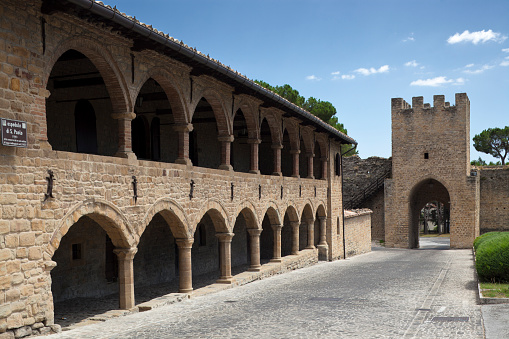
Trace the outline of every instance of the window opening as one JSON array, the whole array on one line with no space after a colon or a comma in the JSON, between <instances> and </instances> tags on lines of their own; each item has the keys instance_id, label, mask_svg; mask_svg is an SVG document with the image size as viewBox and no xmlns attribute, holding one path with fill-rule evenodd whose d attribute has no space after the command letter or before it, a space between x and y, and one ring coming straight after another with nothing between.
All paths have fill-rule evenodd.
<instances>
[{"instance_id":1,"label":"window opening","mask_svg":"<svg viewBox=\"0 0 509 339\"><path fill-rule=\"evenodd\" d=\"M72 260L78 260L82 259L82 249L81 244L72 244Z\"/></svg>"}]
</instances>

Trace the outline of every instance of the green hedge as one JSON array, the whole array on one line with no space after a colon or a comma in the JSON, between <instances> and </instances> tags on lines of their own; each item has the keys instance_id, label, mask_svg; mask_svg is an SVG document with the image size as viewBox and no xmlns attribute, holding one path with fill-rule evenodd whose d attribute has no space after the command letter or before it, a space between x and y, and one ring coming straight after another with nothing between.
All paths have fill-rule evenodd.
<instances>
[{"instance_id":1,"label":"green hedge","mask_svg":"<svg viewBox=\"0 0 509 339\"><path fill-rule=\"evenodd\" d=\"M489 232L479 237L474 240L474 247L476 251L476 269L480 280L487 282L509 282L509 232Z\"/></svg>"}]
</instances>

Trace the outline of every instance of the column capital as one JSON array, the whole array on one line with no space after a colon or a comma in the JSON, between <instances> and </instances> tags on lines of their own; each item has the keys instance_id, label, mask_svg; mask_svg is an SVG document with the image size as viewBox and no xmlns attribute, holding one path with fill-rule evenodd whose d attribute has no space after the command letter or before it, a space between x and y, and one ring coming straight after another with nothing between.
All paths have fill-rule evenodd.
<instances>
[{"instance_id":1,"label":"column capital","mask_svg":"<svg viewBox=\"0 0 509 339\"><path fill-rule=\"evenodd\" d=\"M283 147L283 145L281 144L275 143L271 145L271 148L274 149L282 149Z\"/></svg>"},{"instance_id":2,"label":"column capital","mask_svg":"<svg viewBox=\"0 0 509 339\"><path fill-rule=\"evenodd\" d=\"M325 216L319 216L317 217L321 222L322 220L322 222L326 220L327 217Z\"/></svg>"},{"instance_id":3,"label":"column capital","mask_svg":"<svg viewBox=\"0 0 509 339\"><path fill-rule=\"evenodd\" d=\"M137 252L139 250L138 249L134 247L132 248L117 248L112 251L117 255L117 256L119 259L128 260L132 260Z\"/></svg>"},{"instance_id":4,"label":"column capital","mask_svg":"<svg viewBox=\"0 0 509 339\"><path fill-rule=\"evenodd\" d=\"M261 142L261 140L257 138L249 138L248 140L247 138L247 143L250 144L260 144Z\"/></svg>"},{"instance_id":5,"label":"column capital","mask_svg":"<svg viewBox=\"0 0 509 339\"><path fill-rule=\"evenodd\" d=\"M216 237L218 238L219 242L231 242L234 235L234 233L216 233Z\"/></svg>"},{"instance_id":6,"label":"column capital","mask_svg":"<svg viewBox=\"0 0 509 339\"><path fill-rule=\"evenodd\" d=\"M126 112L124 113L112 113L111 116L113 119L118 120L132 120L136 118L136 113L132 112Z\"/></svg>"},{"instance_id":7,"label":"column capital","mask_svg":"<svg viewBox=\"0 0 509 339\"><path fill-rule=\"evenodd\" d=\"M328 161L328 158L326 157L321 157L320 160L323 161L321 162Z\"/></svg>"},{"instance_id":8,"label":"column capital","mask_svg":"<svg viewBox=\"0 0 509 339\"><path fill-rule=\"evenodd\" d=\"M223 135L218 137L218 141L223 142L233 142L234 138L234 136L232 135Z\"/></svg>"},{"instance_id":9,"label":"column capital","mask_svg":"<svg viewBox=\"0 0 509 339\"><path fill-rule=\"evenodd\" d=\"M290 221L290 224L292 228L299 228L300 226L300 222L296 221Z\"/></svg>"},{"instance_id":10,"label":"column capital","mask_svg":"<svg viewBox=\"0 0 509 339\"><path fill-rule=\"evenodd\" d=\"M189 132L193 131L194 127L193 124L189 123L184 123L186 124L176 124L172 126L173 130L174 130L177 132Z\"/></svg>"},{"instance_id":11,"label":"column capital","mask_svg":"<svg viewBox=\"0 0 509 339\"><path fill-rule=\"evenodd\" d=\"M260 235L262 231L262 229L254 228L248 228L247 230L251 237L252 236L260 236Z\"/></svg>"},{"instance_id":12,"label":"column capital","mask_svg":"<svg viewBox=\"0 0 509 339\"><path fill-rule=\"evenodd\" d=\"M183 249L186 248L192 248L192 246L194 242L194 238L180 238L175 240L178 247Z\"/></svg>"},{"instance_id":13,"label":"column capital","mask_svg":"<svg viewBox=\"0 0 509 339\"><path fill-rule=\"evenodd\" d=\"M299 154L302 152L298 149L294 150L295 149L291 149L290 152L290 154Z\"/></svg>"},{"instance_id":14,"label":"column capital","mask_svg":"<svg viewBox=\"0 0 509 339\"><path fill-rule=\"evenodd\" d=\"M306 152L305 154L309 159L309 157L313 158L315 155L313 152Z\"/></svg>"},{"instance_id":15,"label":"column capital","mask_svg":"<svg viewBox=\"0 0 509 339\"><path fill-rule=\"evenodd\" d=\"M311 218L307 220L306 223L306 224L310 225L308 224L314 224L315 219L313 218Z\"/></svg>"},{"instance_id":16,"label":"column capital","mask_svg":"<svg viewBox=\"0 0 509 339\"><path fill-rule=\"evenodd\" d=\"M280 224L271 224L272 229L275 231L280 232L282 228L282 225Z\"/></svg>"}]
</instances>

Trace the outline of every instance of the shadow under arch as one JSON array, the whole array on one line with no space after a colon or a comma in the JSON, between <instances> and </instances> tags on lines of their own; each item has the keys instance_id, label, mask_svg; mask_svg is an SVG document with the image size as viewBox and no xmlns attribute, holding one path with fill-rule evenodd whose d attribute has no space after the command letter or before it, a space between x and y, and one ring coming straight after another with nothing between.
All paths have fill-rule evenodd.
<instances>
[{"instance_id":1,"label":"shadow under arch","mask_svg":"<svg viewBox=\"0 0 509 339\"><path fill-rule=\"evenodd\" d=\"M177 202L167 198L163 198L156 201L147 212L144 217L141 226L138 230L138 235L140 238L146 228L156 214L161 214L170 228L172 233L175 238L190 238L192 233L186 214L183 209Z\"/></svg>"},{"instance_id":2,"label":"shadow under arch","mask_svg":"<svg viewBox=\"0 0 509 339\"><path fill-rule=\"evenodd\" d=\"M440 202L450 209L451 205L449 190L438 180L432 177L428 177L419 181L410 191L408 208L410 213L409 238L409 248L419 248L419 218L421 210L428 202L435 201Z\"/></svg>"},{"instance_id":3,"label":"shadow under arch","mask_svg":"<svg viewBox=\"0 0 509 339\"><path fill-rule=\"evenodd\" d=\"M45 73L44 86L47 86L49 77L53 68L60 57L66 52L70 50L74 50L86 56L95 66L103 79L110 96L113 112L122 114L132 111L133 106L127 89L128 87L120 69L111 55L108 50L93 40L85 38L81 35L71 37L57 43L56 48L52 51L47 51L47 54L51 55L45 67Z\"/></svg>"},{"instance_id":4,"label":"shadow under arch","mask_svg":"<svg viewBox=\"0 0 509 339\"><path fill-rule=\"evenodd\" d=\"M52 235L50 242L43 251L51 257L59 246L61 239L69 231L70 227L76 223L81 217L86 216L93 220L102 227L111 239L114 246L118 248L130 248L135 246L137 236L132 226L123 214L118 207L106 201L99 199L89 199L75 206L65 215Z\"/></svg>"}]
</instances>

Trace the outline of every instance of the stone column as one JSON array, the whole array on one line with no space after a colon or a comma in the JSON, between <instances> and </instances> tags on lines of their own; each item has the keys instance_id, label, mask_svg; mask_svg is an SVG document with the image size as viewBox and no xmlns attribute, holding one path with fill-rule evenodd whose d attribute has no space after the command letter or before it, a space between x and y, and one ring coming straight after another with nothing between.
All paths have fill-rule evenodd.
<instances>
[{"instance_id":1,"label":"stone column","mask_svg":"<svg viewBox=\"0 0 509 339\"><path fill-rule=\"evenodd\" d=\"M314 242L314 221L313 219L309 219L307 222L308 230L308 244L306 247L306 249L315 249Z\"/></svg>"},{"instance_id":2,"label":"stone column","mask_svg":"<svg viewBox=\"0 0 509 339\"><path fill-rule=\"evenodd\" d=\"M327 174L328 172L327 167L328 169L327 163L327 159L326 157L322 157L320 160L322 161L322 178L323 180L327 179L328 175Z\"/></svg>"},{"instance_id":3,"label":"stone column","mask_svg":"<svg viewBox=\"0 0 509 339\"><path fill-rule=\"evenodd\" d=\"M300 178L299 167L299 158L300 150L291 150L290 153L292 154L293 168L292 166L293 170L292 177Z\"/></svg>"},{"instance_id":4,"label":"stone column","mask_svg":"<svg viewBox=\"0 0 509 339\"><path fill-rule=\"evenodd\" d=\"M230 163L231 157L230 153L231 147L231 143L234 139L233 135L228 135L224 136L219 136L218 139L221 143L221 164L219 167L219 169L230 171L234 170L233 169L232 165Z\"/></svg>"},{"instance_id":5,"label":"stone column","mask_svg":"<svg viewBox=\"0 0 509 339\"><path fill-rule=\"evenodd\" d=\"M220 278L215 282L220 283L224 283L229 284L232 282L231 267L231 242L234 235L233 233L217 233L216 235L219 240L219 248L220 270Z\"/></svg>"},{"instance_id":6,"label":"stone column","mask_svg":"<svg viewBox=\"0 0 509 339\"><path fill-rule=\"evenodd\" d=\"M114 119L118 121L118 149L115 156L130 159L136 159L136 155L132 152L132 146L131 121L136 118L136 114L132 112L128 112L124 113L114 113L110 116Z\"/></svg>"},{"instance_id":7,"label":"stone column","mask_svg":"<svg viewBox=\"0 0 509 339\"><path fill-rule=\"evenodd\" d=\"M277 225L271 225L271 226L273 230L274 239L273 258L269 261L274 262L280 262L282 261L281 256L281 233L282 225L281 225L275 224Z\"/></svg>"},{"instance_id":8,"label":"stone column","mask_svg":"<svg viewBox=\"0 0 509 339\"><path fill-rule=\"evenodd\" d=\"M193 124L178 124L173 126L173 128L178 134L178 157L175 161L175 163L187 165L192 165L192 161L189 157L189 134L193 129Z\"/></svg>"},{"instance_id":9,"label":"stone column","mask_svg":"<svg viewBox=\"0 0 509 339\"><path fill-rule=\"evenodd\" d=\"M291 254L293 255L297 255L299 252L299 226L300 226L298 221L291 221L290 224L292 228L292 247Z\"/></svg>"},{"instance_id":10,"label":"stone column","mask_svg":"<svg viewBox=\"0 0 509 339\"><path fill-rule=\"evenodd\" d=\"M308 174L307 178L314 179L313 166L313 161L314 155L313 153L309 153L307 154L308 160Z\"/></svg>"},{"instance_id":11,"label":"stone column","mask_svg":"<svg viewBox=\"0 0 509 339\"><path fill-rule=\"evenodd\" d=\"M133 248L125 249L120 248L118 249L114 249L114 253L117 255L118 261L119 287L119 305L120 309L128 310L135 307L134 284L133 259L137 252L137 248Z\"/></svg>"},{"instance_id":12,"label":"stone column","mask_svg":"<svg viewBox=\"0 0 509 339\"><path fill-rule=\"evenodd\" d=\"M259 145L262 141L259 139L251 139L251 138L246 141L251 145L250 164L250 169L249 173L258 174L260 174L259 167Z\"/></svg>"},{"instance_id":13,"label":"stone column","mask_svg":"<svg viewBox=\"0 0 509 339\"><path fill-rule=\"evenodd\" d=\"M283 147L282 145L278 144L274 144L270 147L273 149L273 158L274 156L273 163L273 167L274 171L273 171L272 175L281 176L282 176L281 165L281 151Z\"/></svg>"},{"instance_id":14,"label":"stone column","mask_svg":"<svg viewBox=\"0 0 509 339\"><path fill-rule=\"evenodd\" d=\"M250 251L251 251L250 255L251 263L249 268L248 271L260 271L261 267L260 260L260 235L262 231L261 229L247 229L248 232L250 236Z\"/></svg>"},{"instance_id":15,"label":"stone column","mask_svg":"<svg viewBox=\"0 0 509 339\"><path fill-rule=\"evenodd\" d=\"M326 237L326 217L324 216L320 216L318 217L320 224L320 238L319 245L322 246L327 246Z\"/></svg>"},{"instance_id":16,"label":"stone column","mask_svg":"<svg viewBox=\"0 0 509 339\"><path fill-rule=\"evenodd\" d=\"M179 253L179 293L189 293L193 291L192 282L192 264L191 251L194 240L193 238L190 239L185 238L181 239L176 239L176 243L178 247Z\"/></svg>"}]
</instances>

